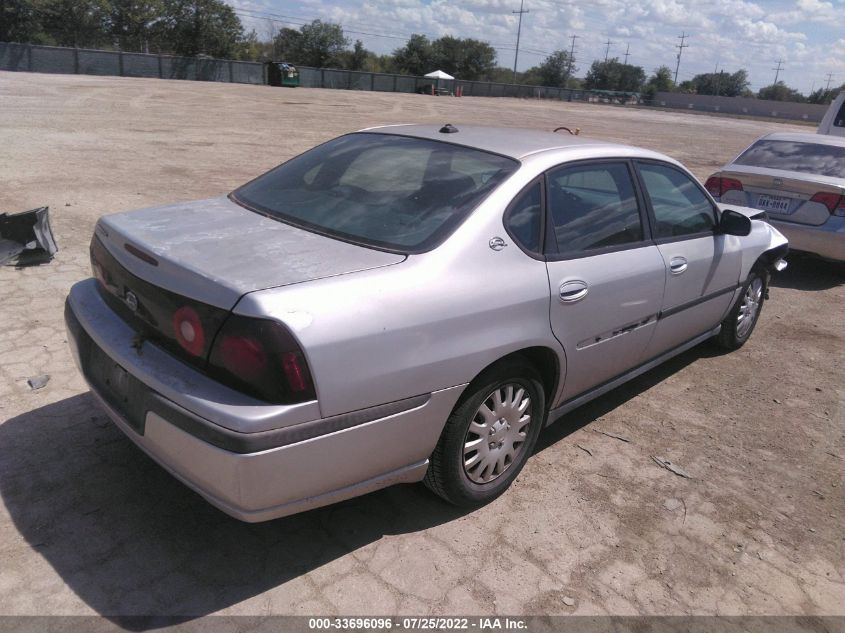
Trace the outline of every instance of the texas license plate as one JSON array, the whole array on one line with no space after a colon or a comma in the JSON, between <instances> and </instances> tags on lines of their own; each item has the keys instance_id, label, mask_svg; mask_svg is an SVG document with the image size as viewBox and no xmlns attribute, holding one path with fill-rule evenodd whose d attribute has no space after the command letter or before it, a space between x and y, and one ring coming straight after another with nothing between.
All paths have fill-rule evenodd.
<instances>
[{"instance_id":1,"label":"texas license plate","mask_svg":"<svg viewBox=\"0 0 845 633\"><path fill-rule=\"evenodd\" d=\"M788 214L790 211L790 205L791 199L787 197L767 195L768 194L762 194L758 196L757 204L757 208L778 213Z\"/></svg>"}]
</instances>

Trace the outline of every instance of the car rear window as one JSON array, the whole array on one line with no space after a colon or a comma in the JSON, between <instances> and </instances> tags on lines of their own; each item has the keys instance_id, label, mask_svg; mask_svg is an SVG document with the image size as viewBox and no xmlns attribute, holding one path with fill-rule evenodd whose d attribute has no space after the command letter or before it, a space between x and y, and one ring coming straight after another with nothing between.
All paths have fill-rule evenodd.
<instances>
[{"instance_id":1,"label":"car rear window","mask_svg":"<svg viewBox=\"0 0 845 633\"><path fill-rule=\"evenodd\" d=\"M793 141L773 140L759 140L734 161L736 164L798 172L840 178L845 178L845 147Z\"/></svg>"},{"instance_id":2,"label":"car rear window","mask_svg":"<svg viewBox=\"0 0 845 633\"><path fill-rule=\"evenodd\" d=\"M451 233L482 199L518 168L519 162L502 156L444 142L376 133L356 133L334 139L289 161L236 190L231 197L243 205L298 226L365 245L399 252L420 252L430 249Z\"/></svg>"}]
</instances>

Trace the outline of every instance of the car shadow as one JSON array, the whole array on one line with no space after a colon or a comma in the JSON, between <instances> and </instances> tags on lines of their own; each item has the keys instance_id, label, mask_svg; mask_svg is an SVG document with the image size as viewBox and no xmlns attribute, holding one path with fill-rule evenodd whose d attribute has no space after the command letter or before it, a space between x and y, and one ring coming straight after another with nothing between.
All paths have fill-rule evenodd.
<instances>
[{"instance_id":1,"label":"car shadow","mask_svg":"<svg viewBox=\"0 0 845 633\"><path fill-rule=\"evenodd\" d=\"M96 612L131 630L149 629L210 614L263 593L389 535L416 532L454 520L470 512L441 501L420 484L397 486L326 507L265 523L247 524L226 516L164 471L118 430L99 409L88 392L28 412L0 423L0 495L17 530L82 600ZM542 433L536 452L540 452L703 356L719 353L705 344L689 351L567 415ZM14 571L15 576L26 577L26 569Z\"/></svg>"},{"instance_id":2,"label":"car shadow","mask_svg":"<svg viewBox=\"0 0 845 633\"><path fill-rule=\"evenodd\" d=\"M570 412L545 429L539 437L535 453L540 452L553 445L580 429L588 425L671 376L699 359L724 355L727 351L707 343L703 343L667 361L636 378L629 381L600 397Z\"/></svg>"},{"instance_id":3,"label":"car shadow","mask_svg":"<svg viewBox=\"0 0 845 633\"><path fill-rule=\"evenodd\" d=\"M813 256L797 253L792 253L787 257L788 265L784 271L773 273L770 283L770 287L793 289L808 291L818 291L831 289L845 284L845 264L821 259Z\"/></svg>"},{"instance_id":4,"label":"car shadow","mask_svg":"<svg viewBox=\"0 0 845 633\"><path fill-rule=\"evenodd\" d=\"M160 627L160 619L149 623L126 616L178 616L180 621L216 612L278 586L388 535L420 531L450 521L467 513L440 500L421 485L401 485L326 507L265 523L247 524L226 516L168 474L129 441L98 409L88 392L27 412L0 424L0 495L17 530L82 600L96 612L134 630ZM27 570L15 570L13 575L26 579Z\"/></svg>"}]
</instances>

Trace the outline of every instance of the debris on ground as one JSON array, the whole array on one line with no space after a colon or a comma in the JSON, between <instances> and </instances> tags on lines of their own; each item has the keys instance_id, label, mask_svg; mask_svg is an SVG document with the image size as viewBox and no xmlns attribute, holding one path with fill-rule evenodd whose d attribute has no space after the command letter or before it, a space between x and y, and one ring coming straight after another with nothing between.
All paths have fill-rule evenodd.
<instances>
[{"instance_id":1,"label":"debris on ground","mask_svg":"<svg viewBox=\"0 0 845 633\"><path fill-rule=\"evenodd\" d=\"M687 509L685 501L682 499L668 498L664 503L664 508L672 512L673 512L682 507L684 512L683 517L683 523L685 524L687 513Z\"/></svg>"},{"instance_id":2,"label":"debris on ground","mask_svg":"<svg viewBox=\"0 0 845 633\"><path fill-rule=\"evenodd\" d=\"M50 226L48 206L14 214L0 213L0 264L5 264L16 259L16 266L36 265L50 261L58 249Z\"/></svg>"},{"instance_id":3,"label":"debris on ground","mask_svg":"<svg viewBox=\"0 0 845 633\"><path fill-rule=\"evenodd\" d=\"M570 607L575 605L575 601L572 597L568 596L564 596L562 601L566 606L570 606Z\"/></svg>"},{"instance_id":4,"label":"debris on ground","mask_svg":"<svg viewBox=\"0 0 845 633\"><path fill-rule=\"evenodd\" d=\"M662 457L652 456L652 459L660 466L679 476L690 479L692 478L691 475L681 468L670 461Z\"/></svg>"},{"instance_id":5,"label":"debris on ground","mask_svg":"<svg viewBox=\"0 0 845 633\"><path fill-rule=\"evenodd\" d=\"M619 435L609 432L604 431L597 429L592 429L597 433L619 440L626 443L630 443L629 439Z\"/></svg>"},{"instance_id":6,"label":"debris on ground","mask_svg":"<svg viewBox=\"0 0 845 633\"><path fill-rule=\"evenodd\" d=\"M674 498L670 498L664 502L664 506L667 510L672 511L676 510L682 506L682 502L679 500Z\"/></svg>"},{"instance_id":7,"label":"debris on ground","mask_svg":"<svg viewBox=\"0 0 845 633\"><path fill-rule=\"evenodd\" d=\"M27 382L32 391L38 390L46 386L50 379L50 375L45 374L29 378Z\"/></svg>"},{"instance_id":8,"label":"debris on ground","mask_svg":"<svg viewBox=\"0 0 845 633\"><path fill-rule=\"evenodd\" d=\"M585 452L592 457L593 455L592 451L589 449L579 444L576 444L577 448L578 448Z\"/></svg>"}]
</instances>

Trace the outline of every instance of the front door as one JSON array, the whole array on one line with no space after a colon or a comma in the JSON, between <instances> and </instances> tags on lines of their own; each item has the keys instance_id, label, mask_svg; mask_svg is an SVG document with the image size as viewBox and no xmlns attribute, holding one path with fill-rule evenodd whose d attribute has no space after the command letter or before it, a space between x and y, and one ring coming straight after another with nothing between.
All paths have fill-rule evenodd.
<instances>
[{"instance_id":1,"label":"front door","mask_svg":"<svg viewBox=\"0 0 845 633\"><path fill-rule=\"evenodd\" d=\"M640 178L651 213L654 236L667 270L665 290L659 323L645 356L653 357L670 350L712 329L720 323L729 309L738 284L741 265L740 243L738 238L716 233L717 210L699 185L688 175L674 166L656 162L638 162Z\"/></svg>"}]
</instances>

